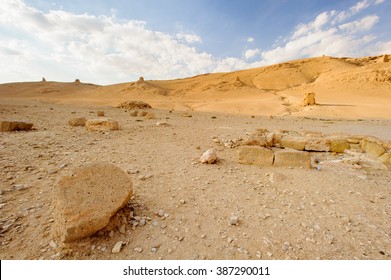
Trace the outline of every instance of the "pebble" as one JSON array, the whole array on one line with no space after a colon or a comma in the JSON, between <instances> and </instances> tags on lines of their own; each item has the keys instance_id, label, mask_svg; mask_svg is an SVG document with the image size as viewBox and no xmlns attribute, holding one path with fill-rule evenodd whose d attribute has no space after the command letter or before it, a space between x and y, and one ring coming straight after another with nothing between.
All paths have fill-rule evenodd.
<instances>
[{"instance_id":1,"label":"pebble","mask_svg":"<svg viewBox=\"0 0 391 280\"><path fill-rule=\"evenodd\" d=\"M51 242L50 240L49 246L54 249L58 249L56 248L58 247L56 243L52 240Z\"/></svg>"},{"instance_id":2,"label":"pebble","mask_svg":"<svg viewBox=\"0 0 391 280\"><path fill-rule=\"evenodd\" d=\"M140 253L144 250L140 247L136 247L135 249L134 247L134 251Z\"/></svg>"},{"instance_id":3,"label":"pebble","mask_svg":"<svg viewBox=\"0 0 391 280\"><path fill-rule=\"evenodd\" d=\"M181 204L185 204L187 202L185 200L181 199L180 202Z\"/></svg>"},{"instance_id":4,"label":"pebble","mask_svg":"<svg viewBox=\"0 0 391 280\"><path fill-rule=\"evenodd\" d=\"M159 210L157 215L160 217L163 217L165 215L165 211L162 209Z\"/></svg>"},{"instance_id":5,"label":"pebble","mask_svg":"<svg viewBox=\"0 0 391 280\"><path fill-rule=\"evenodd\" d=\"M144 226L146 224L146 220L147 219L144 218L140 219L139 224L140 226Z\"/></svg>"},{"instance_id":6,"label":"pebble","mask_svg":"<svg viewBox=\"0 0 391 280\"><path fill-rule=\"evenodd\" d=\"M231 225L238 225L239 223L239 217L234 215L232 216L231 217L229 223Z\"/></svg>"},{"instance_id":7,"label":"pebble","mask_svg":"<svg viewBox=\"0 0 391 280\"><path fill-rule=\"evenodd\" d=\"M122 234L125 234L126 232L126 225L125 224L121 225L121 227L119 228L119 232Z\"/></svg>"},{"instance_id":8,"label":"pebble","mask_svg":"<svg viewBox=\"0 0 391 280\"><path fill-rule=\"evenodd\" d=\"M256 257L259 259L261 259L262 255L260 251L256 251Z\"/></svg>"},{"instance_id":9,"label":"pebble","mask_svg":"<svg viewBox=\"0 0 391 280\"><path fill-rule=\"evenodd\" d=\"M118 241L114 246L112 250L112 252L113 254L118 253L120 252L124 243L123 241Z\"/></svg>"}]
</instances>

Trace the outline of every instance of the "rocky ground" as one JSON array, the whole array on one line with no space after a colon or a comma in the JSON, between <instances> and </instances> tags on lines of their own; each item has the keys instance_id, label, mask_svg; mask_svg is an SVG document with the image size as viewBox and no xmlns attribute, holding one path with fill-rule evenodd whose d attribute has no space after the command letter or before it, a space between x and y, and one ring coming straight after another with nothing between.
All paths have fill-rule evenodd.
<instances>
[{"instance_id":1,"label":"rocky ground","mask_svg":"<svg viewBox=\"0 0 391 280\"><path fill-rule=\"evenodd\" d=\"M216 143L244 137L259 128L323 131L327 133L340 132L369 135L391 141L391 120L354 120L320 119L287 116L270 118L211 113L187 112L149 109L157 118L132 117L129 110L107 107L83 107L1 99L0 104L0 119L28 120L34 123L34 131L0 133L0 259L391 259L391 170L361 169L353 173L330 170L250 166L238 164L238 150ZM126 207L117 214L108 227L90 237L67 244L62 244L54 231L53 192L62 176L71 174L75 168L97 162L108 162L120 167L132 178L134 195ZM106 116L119 122L121 130L106 132L91 132L82 127L70 127L67 120L74 117L96 118L97 111L104 111ZM201 164L198 160L204 151L214 147L220 160L217 164ZM112 253L112 249L120 240L124 243L119 253ZM167 122L168 126L157 126L156 122Z\"/></svg>"}]
</instances>

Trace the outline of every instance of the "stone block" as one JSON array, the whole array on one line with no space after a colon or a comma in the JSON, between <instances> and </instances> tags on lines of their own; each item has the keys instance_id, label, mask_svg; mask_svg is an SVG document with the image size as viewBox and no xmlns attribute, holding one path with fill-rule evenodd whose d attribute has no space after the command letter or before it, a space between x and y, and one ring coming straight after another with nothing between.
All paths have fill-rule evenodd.
<instances>
[{"instance_id":1,"label":"stone block","mask_svg":"<svg viewBox=\"0 0 391 280\"><path fill-rule=\"evenodd\" d=\"M239 152L239 163L244 164L254 165L261 166L272 166L273 164L274 158L274 154L272 150L258 146L241 146Z\"/></svg>"},{"instance_id":2,"label":"stone block","mask_svg":"<svg viewBox=\"0 0 391 280\"><path fill-rule=\"evenodd\" d=\"M290 150L283 150L281 151L275 152L275 155L274 166L279 167L300 167L308 169L312 168L311 167L311 161L310 154L309 152Z\"/></svg>"}]
</instances>

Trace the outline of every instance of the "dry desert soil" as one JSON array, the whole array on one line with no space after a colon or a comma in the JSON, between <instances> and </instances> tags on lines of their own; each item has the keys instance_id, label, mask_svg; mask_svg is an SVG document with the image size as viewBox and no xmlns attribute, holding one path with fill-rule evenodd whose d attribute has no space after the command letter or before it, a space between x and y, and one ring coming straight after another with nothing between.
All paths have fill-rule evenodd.
<instances>
[{"instance_id":1,"label":"dry desert soil","mask_svg":"<svg viewBox=\"0 0 391 280\"><path fill-rule=\"evenodd\" d=\"M246 137L260 128L271 130L315 131L330 134L370 135L391 142L391 63L382 57L355 59L315 58L233 73L212 74L173 81L142 81L105 87L87 84L45 82L0 84L0 120L27 120L35 124L32 131L0 132L0 259L376 259L391 259L391 167L384 169L371 168L318 170L315 162L311 169L283 167L263 167L238 163L238 147L227 147L224 143ZM98 162L111 163L125 171L132 180L134 195L127 205L112 220L108 226L90 237L63 244L54 231L54 192L62 176L71 174L76 168ZM120 130L104 132L91 132L82 127L68 126L68 120L74 117L97 118L97 111L105 111L105 116L119 122ZM112 107L126 100L144 100L152 105L155 118L129 116L132 111ZM219 160L216 164L200 164L199 157L209 148L216 149ZM308 91L316 92L318 105L307 108L300 108L301 97ZM118 241L124 242L121 251L114 254L111 250ZM341 155L325 153L313 157L334 158ZM169 126L158 126L157 122L166 122Z\"/></svg>"}]
</instances>

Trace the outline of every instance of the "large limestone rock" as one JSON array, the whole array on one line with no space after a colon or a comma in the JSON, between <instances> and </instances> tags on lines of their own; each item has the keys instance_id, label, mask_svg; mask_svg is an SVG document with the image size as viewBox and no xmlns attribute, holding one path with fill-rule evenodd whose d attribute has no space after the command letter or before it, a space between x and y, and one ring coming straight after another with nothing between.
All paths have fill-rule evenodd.
<instances>
[{"instance_id":1,"label":"large limestone rock","mask_svg":"<svg viewBox=\"0 0 391 280\"><path fill-rule=\"evenodd\" d=\"M241 146L239 152L239 163L244 164L254 165L261 166L272 166L273 164L274 158L274 154L272 150L258 146Z\"/></svg>"},{"instance_id":2,"label":"large limestone rock","mask_svg":"<svg viewBox=\"0 0 391 280\"><path fill-rule=\"evenodd\" d=\"M383 146L378 144L379 143L371 142L367 142L365 146L365 152L372 158L377 158L379 157L386 152Z\"/></svg>"},{"instance_id":3,"label":"large limestone rock","mask_svg":"<svg viewBox=\"0 0 391 280\"><path fill-rule=\"evenodd\" d=\"M24 131L31 130L32 126L33 128L33 123L24 122L18 121L0 121L0 131L3 132L20 131Z\"/></svg>"},{"instance_id":4,"label":"large limestone rock","mask_svg":"<svg viewBox=\"0 0 391 280\"><path fill-rule=\"evenodd\" d=\"M330 150L331 152L342 153L346 151L344 150L348 150L350 149L350 145L346 139L340 138L331 138L330 141Z\"/></svg>"},{"instance_id":5,"label":"large limestone rock","mask_svg":"<svg viewBox=\"0 0 391 280\"><path fill-rule=\"evenodd\" d=\"M312 93L307 93L305 94L303 99L302 102L302 106L312 106L316 104L315 99L315 93L311 92Z\"/></svg>"},{"instance_id":6,"label":"large limestone rock","mask_svg":"<svg viewBox=\"0 0 391 280\"><path fill-rule=\"evenodd\" d=\"M275 152L274 166L279 167L300 167L308 169L312 168L311 167L311 161L310 154L309 152L305 152L292 150L283 150L281 151Z\"/></svg>"},{"instance_id":7,"label":"large limestone rock","mask_svg":"<svg viewBox=\"0 0 391 280\"><path fill-rule=\"evenodd\" d=\"M85 124L87 130L92 131L104 131L117 130L119 129L119 125L118 122L107 118L99 118L95 119L87 120Z\"/></svg>"},{"instance_id":8,"label":"large limestone rock","mask_svg":"<svg viewBox=\"0 0 391 280\"><path fill-rule=\"evenodd\" d=\"M285 136L283 137L282 137L280 142L282 147L294 149L299 151L303 151L305 147L306 141L304 138L292 136Z\"/></svg>"},{"instance_id":9,"label":"large limestone rock","mask_svg":"<svg viewBox=\"0 0 391 280\"><path fill-rule=\"evenodd\" d=\"M69 125L74 127L81 126L85 126L86 120L87 122L86 118L82 117L77 117L75 118L71 118L68 122Z\"/></svg>"},{"instance_id":10,"label":"large limestone rock","mask_svg":"<svg viewBox=\"0 0 391 280\"><path fill-rule=\"evenodd\" d=\"M111 164L97 163L89 166L77 169L72 176L65 176L61 178L55 192L54 200L55 202L55 213L56 229L61 238L65 242L72 241L89 236L93 234L107 225L111 217L128 202L132 195L132 183L129 177L119 168Z\"/></svg>"},{"instance_id":11,"label":"large limestone rock","mask_svg":"<svg viewBox=\"0 0 391 280\"><path fill-rule=\"evenodd\" d=\"M329 152L330 150L330 141L329 139L321 138L309 138L306 140L305 149L307 151L325 152Z\"/></svg>"}]
</instances>

